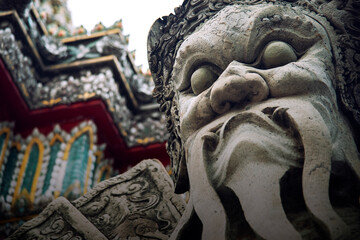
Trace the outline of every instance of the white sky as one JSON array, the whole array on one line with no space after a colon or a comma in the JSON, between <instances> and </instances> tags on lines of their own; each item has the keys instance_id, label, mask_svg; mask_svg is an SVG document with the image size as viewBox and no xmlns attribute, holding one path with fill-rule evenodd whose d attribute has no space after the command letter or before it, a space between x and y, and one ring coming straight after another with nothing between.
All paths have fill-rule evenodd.
<instances>
[{"instance_id":1,"label":"white sky","mask_svg":"<svg viewBox=\"0 0 360 240\"><path fill-rule=\"evenodd\" d=\"M72 16L73 26L76 27L82 25L90 32L97 23L101 21L106 27L110 27L117 20L122 19L124 35L130 34L129 45L129 50L136 50L136 57L135 61L136 65L141 65L144 72L148 69L147 56L147 37L149 29L155 20L160 17L174 12L174 8L182 4L183 0L102 0L68 0L67 4Z\"/></svg>"}]
</instances>

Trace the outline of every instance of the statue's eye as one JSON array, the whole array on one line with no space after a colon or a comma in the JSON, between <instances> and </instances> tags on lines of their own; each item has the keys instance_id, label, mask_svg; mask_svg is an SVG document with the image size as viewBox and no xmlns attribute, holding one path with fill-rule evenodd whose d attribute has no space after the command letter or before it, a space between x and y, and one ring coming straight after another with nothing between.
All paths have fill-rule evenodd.
<instances>
[{"instance_id":1,"label":"statue's eye","mask_svg":"<svg viewBox=\"0 0 360 240\"><path fill-rule=\"evenodd\" d=\"M262 63L264 68L268 69L269 68L273 68L285 65L291 62L293 62L297 61L297 56L294 49L288 44L284 42L280 41L275 41L268 43L267 46L266 45L262 58Z\"/></svg>"},{"instance_id":2,"label":"statue's eye","mask_svg":"<svg viewBox=\"0 0 360 240\"><path fill-rule=\"evenodd\" d=\"M199 94L211 86L218 77L219 75L215 72L217 72L215 68L213 66L207 65L203 65L193 72L191 76L191 87L194 94L197 95Z\"/></svg>"}]
</instances>

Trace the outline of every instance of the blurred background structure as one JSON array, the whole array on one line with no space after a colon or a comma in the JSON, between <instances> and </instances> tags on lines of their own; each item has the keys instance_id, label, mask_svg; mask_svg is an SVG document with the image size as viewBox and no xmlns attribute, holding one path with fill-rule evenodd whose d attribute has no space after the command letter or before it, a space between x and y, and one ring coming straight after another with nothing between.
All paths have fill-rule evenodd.
<instances>
[{"instance_id":1,"label":"blurred background structure","mask_svg":"<svg viewBox=\"0 0 360 240\"><path fill-rule=\"evenodd\" d=\"M2 0L0 6L0 236L7 237L25 221L35 217L49 202L61 195L72 200L84 194L101 181L114 175L125 171L145 158L156 158L169 168L169 158L165 149L165 142L167 138L166 122L158 110L158 105L151 96L153 82L149 72L142 72L134 62L134 53L128 49L129 37L123 34L123 25L121 19L108 28L99 23L89 32L83 27L73 27L66 0Z\"/></svg>"}]
</instances>

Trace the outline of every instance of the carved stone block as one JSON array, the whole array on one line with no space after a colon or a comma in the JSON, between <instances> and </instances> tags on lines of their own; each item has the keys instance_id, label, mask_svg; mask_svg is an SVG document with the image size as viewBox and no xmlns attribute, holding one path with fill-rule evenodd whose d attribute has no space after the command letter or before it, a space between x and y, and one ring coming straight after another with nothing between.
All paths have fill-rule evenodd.
<instances>
[{"instance_id":1,"label":"carved stone block","mask_svg":"<svg viewBox=\"0 0 360 240\"><path fill-rule=\"evenodd\" d=\"M185 204L183 200L180 196L174 194L174 189L172 181L167 172L160 162L156 160L144 160L127 172L123 174L101 182L85 195L79 198L71 203L63 197L58 198L48 205L40 215L25 224L10 237L10 239L60 239L64 240L85 239L168 239L176 226L178 221L185 209Z\"/></svg>"},{"instance_id":2,"label":"carved stone block","mask_svg":"<svg viewBox=\"0 0 360 240\"><path fill-rule=\"evenodd\" d=\"M96 226L104 235L110 239L127 239L130 237L140 237L140 239L167 239L174 229L185 207L182 198L174 194L173 184L168 174L162 165L157 160L144 160L126 173L102 182L96 186L87 194L73 202L74 206Z\"/></svg>"},{"instance_id":3,"label":"carved stone block","mask_svg":"<svg viewBox=\"0 0 360 240\"><path fill-rule=\"evenodd\" d=\"M47 206L40 215L24 224L14 234L10 236L9 240L16 239L46 240L55 239L60 239L64 240L73 239L71 240L90 239L97 240L106 239L106 237L77 210L68 200L62 197L59 197Z\"/></svg>"}]
</instances>

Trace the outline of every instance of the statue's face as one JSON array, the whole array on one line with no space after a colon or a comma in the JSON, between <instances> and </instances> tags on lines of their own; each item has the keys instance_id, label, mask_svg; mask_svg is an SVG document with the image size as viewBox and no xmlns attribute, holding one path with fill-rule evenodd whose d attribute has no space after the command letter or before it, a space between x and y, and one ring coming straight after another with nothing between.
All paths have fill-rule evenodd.
<instances>
[{"instance_id":1,"label":"statue's face","mask_svg":"<svg viewBox=\"0 0 360 240\"><path fill-rule=\"evenodd\" d=\"M187 167L189 174L190 188L195 210L203 222L203 237L224 238L211 231L222 227L221 210L217 211L219 221L200 206L198 198L208 199L209 205L217 206L216 196L207 187L218 191L224 186L232 190L239 199L246 219L255 232L266 239L298 239L299 235L289 222L283 210L279 184L280 180L290 168L303 168L302 190L307 207L317 219L326 226L326 231L335 238L340 233L333 229L342 229L343 223L332 209L328 199L328 191L331 161L351 161L356 158L356 148L348 128L337 107L335 92L332 83L335 78L332 49L327 33L323 26L311 17L290 7L264 4L254 6L228 6L200 27L183 42L178 51L172 75L178 99L180 123L180 134L185 146ZM339 153L338 149L347 149L349 156L341 154L334 156L333 152ZM265 221L256 221L261 217Z\"/></svg>"},{"instance_id":2,"label":"statue's face","mask_svg":"<svg viewBox=\"0 0 360 240\"><path fill-rule=\"evenodd\" d=\"M182 137L186 139L193 133L213 121L230 113L255 109L260 111L265 108L276 106L291 97L305 94L310 95L324 94L328 97L335 99L331 81L333 70L331 47L325 31L319 23L307 16L300 16L293 10L271 6L261 6L231 6L224 9L212 19L204 24L201 28L186 39L179 49L174 67L173 79L179 95L181 130Z\"/></svg>"}]
</instances>

